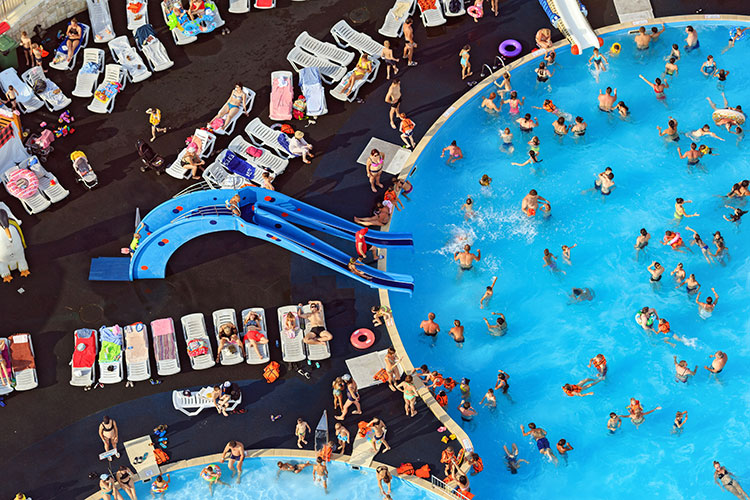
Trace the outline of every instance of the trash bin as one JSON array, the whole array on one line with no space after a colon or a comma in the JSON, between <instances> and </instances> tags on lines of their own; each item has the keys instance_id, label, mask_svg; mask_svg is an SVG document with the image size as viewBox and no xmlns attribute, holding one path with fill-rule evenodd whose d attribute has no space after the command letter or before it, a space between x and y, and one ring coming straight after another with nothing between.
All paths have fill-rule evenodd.
<instances>
[{"instance_id":1,"label":"trash bin","mask_svg":"<svg viewBox=\"0 0 750 500\"><path fill-rule=\"evenodd\" d=\"M17 48L19 45L14 39L6 35L0 35L0 67L3 69L11 67L18 69L18 65Z\"/></svg>"}]
</instances>

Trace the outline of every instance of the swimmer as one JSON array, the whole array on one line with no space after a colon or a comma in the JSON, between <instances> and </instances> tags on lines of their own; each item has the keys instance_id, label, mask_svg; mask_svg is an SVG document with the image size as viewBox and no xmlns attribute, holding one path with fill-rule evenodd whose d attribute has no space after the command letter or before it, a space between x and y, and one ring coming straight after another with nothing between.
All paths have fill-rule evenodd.
<instances>
[{"instance_id":1,"label":"swimmer","mask_svg":"<svg viewBox=\"0 0 750 500\"><path fill-rule=\"evenodd\" d=\"M593 300L594 296L593 291L588 288L573 288L571 292L570 299L576 302L589 301Z\"/></svg>"},{"instance_id":2,"label":"swimmer","mask_svg":"<svg viewBox=\"0 0 750 500\"><path fill-rule=\"evenodd\" d=\"M685 134L690 140L695 141L700 141L704 136L708 136L713 137L719 140L724 141L721 137L710 131L710 127L708 124L704 124L704 126L700 128Z\"/></svg>"},{"instance_id":3,"label":"swimmer","mask_svg":"<svg viewBox=\"0 0 750 500\"><path fill-rule=\"evenodd\" d=\"M732 214L728 216L723 214L724 219L730 222L734 222L739 223L741 220L742 216L749 212L729 205L724 206L733 210Z\"/></svg>"},{"instance_id":4,"label":"swimmer","mask_svg":"<svg viewBox=\"0 0 750 500\"><path fill-rule=\"evenodd\" d=\"M715 297L707 296L705 302L701 302L700 299L701 292L698 292L695 301L699 308L699 315L704 319L708 319L712 314L717 303L719 297L714 288L710 288Z\"/></svg>"},{"instance_id":5,"label":"swimmer","mask_svg":"<svg viewBox=\"0 0 750 500\"><path fill-rule=\"evenodd\" d=\"M569 132L569 127L565 123L565 118L561 116L552 123L555 134L560 137L564 136Z\"/></svg>"},{"instance_id":6,"label":"swimmer","mask_svg":"<svg viewBox=\"0 0 750 500\"><path fill-rule=\"evenodd\" d=\"M746 32L749 28L743 28L737 27L730 31L730 36L728 44L722 51L722 54L726 52L730 49L734 47L736 41L743 37L745 30Z\"/></svg>"},{"instance_id":7,"label":"swimmer","mask_svg":"<svg viewBox=\"0 0 750 500\"><path fill-rule=\"evenodd\" d=\"M654 82L647 80L643 75L639 74L639 77L652 88L655 93L658 100L662 100L666 99L666 95L664 94L664 90L669 87L668 82L662 82L661 78L656 78Z\"/></svg>"},{"instance_id":8,"label":"swimmer","mask_svg":"<svg viewBox=\"0 0 750 500\"><path fill-rule=\"evenodd\" d=\"M497 96L496 92L491 92L488 97L485 97L482 102L481 107L483 109L488 113L497 112L501 111L502 104L502 100L499 108L494 101Z\"/></svg>"},{"instance_id":9,"label":"swimmer","mask_svg":"<svg viewBox=\"0 0 750 500\"><path fill-rule=\"evenodd\" d=\"M673 58L677 61L679 61L681 57L681 56L678 44L673 44L671 50L670 55L664 60L667 60L671 58Z\"/></svg>"},{"instance_id":10,"label":"swimmer","mask_svg":"<svg viewBox=\"0 0 750 500\"><path fill-rule=\"evenodd\" d=\"M480 309L483 309L485 304L484 303L486 300L488 304L493 294L493 289L497 280L497 277L493 277L493 280L491 285L486 287L486 289L483 295L480 300Z\"/></svg>"},{"instance_id":11,"label":"swimmer","mask_svg":"<svg viewBox=\"0 0 750 500\"><path fill-rule=\"evenodd\" d=\"M534 136L526 143L529 145L529 149L534 151L538 154L540 151L540 140L538 136Z\"/></svg>"},{"instance_id":12,"label":"swimmer","mask_svg":"<svg viewBox=\"0 0 750 500\"><path fill-rule=\"evenodd\" d=\"M305 468L313 464L309 461L302 464L286 463L281 461L277 462L278 472L285 471L292 472L296 474L300 473Z\"/></svg>"},{"instance_id":13,"label":"swimmer","mask_svg":"<svg viewBox=\"0 0 750 500\"><path fill-rule=\"evenodd\" d=\"M663 239L662 244L671 246L674 251L682 252L685 247L682 239L679 233L677 233L667 230Z\"/></svg>"},{"instance_id":14,"label":"swimmer","mask_svg":"<svg viewBox=\"0 0 750 500\"><path fill-rule=\"evenodd\" d=\"M683 267L683 264L680 262L670 274L675 280L678 283L685 279L686 275L686 272Z\"/></svg>"},{"instance_id":15,"label":"swimmer","mask_svg":"<svg viewBox=\"0 0 750 500\"><path fill-rule=\"evenodd\" d=\"M465 341L464 332L464 328L461 324L459 319L454 320L454 325L449 331L449 335L453 338L456 343L461 344Z\"/></svg>"},{"instance_id":16,"label":"swimmer","mask_svg":"<svg viewBox=\"0 0 750 500\"><path fill-rule=\"evenodd\" d=\"M690 146L690 149L682 153L681 149L678 145L677 149L678 155L680 159L687 159L688 166L696 165L700 162L700 158L704 155L697 147L697 145L694 141Z\"/></svg>"},{"instance_id":17,"label":"swimmer","mask_svg":"<svg viewBox=\"0 0 750 500\"><path fill-rule=\"evenodd\" d=\"M729 198L741 198L743 195L742 189L740 183L734 183L729 193L725 196Z\"/></svg>"},{"instance_id":18,"label":"swimmer","mask_svg":"<svg viewBox=\"0 0 750 500\"><path fill-rule=\"evenodd\" d=\"M635 36L634 40L636 44L637 50L644 50L648 49L652 40L652 36L646 32L645 25L638 28L638 32Z\"/></svg>"},{"instance_id":19,"label":"swimmer","mask_svg":"<svg viewBox=\"0 0 750 500\"><path fill-rule=\"evenodd\" d=\"M648 306L644 306L639 312L636 316L636 322L645 330L650 330L656 332L654 327L654 323L658 323L658 314L656 310Z\"/></svg>"},{"instance_id":20,"label":"swimmer","mask_svg":"<svg viewBox=\"0 0 750 500\"><path fill-rule=\"evenodd\" d=\"M660 281L664 271L664 267L657 261L653 261L647 268L651 276L649 280L653 283Z\"/></svg>"},{"instance_id":21,"label":"swimmer","mask_svg":"<svg viewBox=\"0 0 750 500\"><path fill-rule=\"evenodd\" d=\"M594 379L590 378L587 378L580 381L576 384L565 384L562 388L565 394L572 397L573 396L583 397L595 394L593 392L583 393L582 391L590 388L602 381L601 378Z\"/></svg>"},{"instance_id":22,"label":"swimmer","mask_svg":"<svg viewBox=\"0 0 750 500\"><path fill-rule=\"evenodd\" d=\"M427 336L435 337L440 331L439 324L434 321L436 317L435 313L431 312L428 315L428 319L424 320L420 323L420 327Z\"/></svg>"},{"instance_id":23,"label":"swimmer","mask_svg":"<svg viewBox=\"0 0 750 500\"><path fill-rule=\"evenodd\" d=\"M535 215L538 205L539 199L545 202L549 201L538 194L536 190L532 189L522 200L522 210L527 216L531 217Z\"/></svg>"},{"instance_id":24,"label":"swimmer","mask_svg":"<svg viewBox=\"0 0 750 500\"><path fill-rule=\"evenodd\" d=\"M745 500L750 499L750 495L746 493L738 482L736 477L717 461L712 462L715 470L714 475L714 481L724 489L734 495L741 500Z\"/></svg>"},{"instance_id":25,"label":"swimmer","mask_svg":"<svg viewBox=\"0 0 750 500\"><path fill-rule=\"evenodd\" d=\"M614 434L622 425L622 421L620 417L614 412L610 412L609 417L607 424L607 428L610 434Z\"/></svg>"},{"instance_id":26,"label":"swimmer","mask_svg":"<svg viewBox=\"0 0 750 500\"><path fill-rule=\"evenodd\" d=\"M516 121L519 125L522 132L532 132L534 128L539 125L537 118L532 119L530 114L526 113L523 117L516 119Z\"/></svg>"},{"instance_id":27,"label":"swimmer","mask_svg":"<svg viewBox=\"0 0 750 500\"><path fill-rule=\"evenodd\" d=\"M570 129L575 137L582 137L586 134L587 124L581 116L577 116L574 123Z\"/></svg>"},{"instance_id":28,"label":"swimmer","mask_svg":"<svg viewBox=\"0 0 750 500\"><path fill-rule=\"evenodd\" d=\"M595 187L598 180L598 186L599 190L602 195L606 196L610 195L613 188L615 184L613 180L614 175L611 171L599 174L597 181L595 181Z\"/></svg>"},{"instance_id":29,"label":"swimmer","mask_svg":"<svg viewBox=\"0 0 750 500\"><path fill-rule=\"evenodd\" d=\"M589 66L594 65L594 69L601 72L607 71L608 62L605 56L604 56L599 52L598 48L594 48L592 56L589 59L587 65Z\"/></svg>"},{"instance_id":30,"label":"swimmer","mask_svg":"<svg viewBox=\"0 0 750 500\"><path fill-rule=\"evenodd\" d=\"M661 409L660 405L645 413L639 401L631 397L631 403L628 407L629 415L619 415L619 417L626 418L630 418L632 423L638 428L645 420L645 416L657 410Z\"/></svg>"},{"instance_id":31,"label":"swimmer","mask_svg":"<svg viewBox=\"0 0 750 500\"><path fill-rule=\"evenodd\" d=\"M697 280L694 274L691 273L688 277L679 283L675 288L680 288L684 284L686 287L688 295L694 294L698 292L701 286Z\"/></svg>"},{"instance_id":32,"label":"swimmer","mask_svg":"<svg viewBox=\"0 0 750 500\"><path fill-rule=\"evenodd\" d=\"M494 390L496 391L499 390L504 394L506 394L510 400L510 396L506 393L508 393L509 386L508 382L509 376L507 373L502 370L498 370L498 374L497 379Z\"/></svg>"},{"instance_id":33,"label":"swimmer","mask_svg":"<svg viewBox=\"0 0 750 500\"><path fill-rule=\"evenodd\" d=\"M525 103L525 97L519 100L517 95L517 91L510 91L510 99L501 101L504 104L509 104L509 111L511 115L520 115L520 107Z\"/></svg>"},{"instance_id":34,"label":"swimmer","mask_svg":"<svg viewBox=\"0 0 750 500\"><path fill-rule=\"evenodd\" d=\"M630 116L630 112L628 107L623 101L619 101L617 105L613 108L614 110L618 111L619 117L624 120L628 118Z\"/></svg>"},{"instance_id":35,"label":"swimmer","mask_svg":"<svg viewBox=\"0 0 750 500\"><path fill-rule=\"evenodd\" d=\"M505 453L505 457L506 467L511 474L517 474L522 462L529 463L526 459L517 459L519 452L517 446L514 442L512 445L512 452L508 450L507 445L503 445Z\"/></svg>"},{"instance_id":36,"label":"swimmer","mask_svg":"<svg viewBox=\"0 0 750 500\"><path fill-rule=\"evenodd\" d=\"M683 427L686 422L688 418L688 412L686 411L683 412L679 411L676 414L671 434L681 435L682 431L683 431Z\"/></svg>"},{"instance_id":37,"label":"swimmer","mask_svg":"<svg viewBox=\"0 0 750 500\"><path fill-rule=\"evenodd\" d=\"M544 59L548 67L553 66L556 62L556 51L553 49L546 49L545 52Z\"/></svg>"},{"instance_id":38,"label":"swimmer","mask_svg":"<svg viewBox=\"0 0 750 500\"><path fill-rule=\"evenodd\" d=\"M687 218L700 216L700 214L696 213L690 214L686 213L684 206L685 203L692 203L692 200L685 200L680 197L675 199L674 211L673 216L675 220L679 222L683 217Z\"/></svg>"},{"instance_id":39,"label":"swimmer","mask_svg":"<svg viewBox=\"0 0 750 500\"><path fill-rule=\"evenodd\" d=\"M557 450L561 457L564 459L566 466L568 462L568 456L567 452L575 449L564 439L560 439L557 444Z\"/></svg>"},{"instance_id":40,"label":"swimmer","mask_svg":"<svg viewBox=\"0 0 750 500\"><path fill-rule=\"evenodd\" d=\"M699 247L704 257L709 264L713 263L712 262L712 255L709 249L708 245L703 242L699 234L693 229L688 226L685 226L685 229L693 233L693 237L690 243L691 245L695 245Z\"/></svg>"},{"instance_id":41,"label":"swimmer","mask_svg":"<svg viewBox=\"0 0 750 500\"><path fill-rule=\"evenodd\" d=\"M597 371L597 376L602 379L606 378L607 373L608 369L607 364L607 360L603 354L597 354L595 357L591 358L587 367L594 367Z\"/></svg>"},{"instance_id":42,"label":"swimmer","mask_svg":"<svg viewBox=\"0 0 750 500\"><path fill-rule=\"evenodd\" d=\"M552 254L548 249L544 249L544 253L543 257L544 265L543 267L549 267L551 271L556 272L561 272L566 275L566 272L558 268L556 262L557 257Z\"/></svg>"},{"instance_id":43,"label":"swimmer","mask_svg":"<svg viewBox=\"0 0 750 500\"><path fill-rule=\"evenodd\" d=\"M492 180L493 179L486 174L483 174L479 182L481 186L487 187L491 185Z\"/></svg>"},{"instance_id":44,"label":"swimmer","mask_svg":"<svg viewBox=\"0 0 750 500\"><path fill-rule=\"evenodd\" d=\"M562 255L563 261L569 265L572 265L571 257L570 253L572 249L577 247L577 244L573 244L572 246L562 245L561 249L562 251Z\"/></svg>"},{"instance_id":45,"label":"swimmer","mask_svg":"<svg viewBox=\"0 0 750 500\"><path fill-rule=\"evenodd\" d=\"M647 246L651 237L650 232L649 234L645 228L641 228L639 235L636 240L634 247L639 252Z\"/></svg>"},{"instance_id":46,"label":"swimmer","mask_svg":"<svg viewBox=\"0 0 750 500\"><path fill-rule=\"evenodd\" d=\"M678 123L674 118L670 116L668 120L668 127L663 130L660 126L656 127L659 133L659 136L666 136L667 141L674 142L678 142L680 138L680 135L677 129Z\"/></svg>"},{"instance_id":47,"label":"swimmer","mask_svg":"<svg viewBox=\"0 0 750 500\"><path fill-rule=\"evenodd\" d=\"M604 112L608 112L612 111L614 103L617 101L617 90L615 87L614 92L611 87L607 87L604 94L600 89L598 100L599 109Z\"/></svg>"},{"instance_id":48,"label":"swimmer","mask_svg":"<svg viewBox=\"0 0 750 500\"><path fill-rule=\"evenodd\" d=\"M506 127L501 133L500 135L502 142L500 149L508 154L512 154L514 151L514 147L512 143L513 135L510 129Z\"/></svg>"},{"instance_id":49,"label":"swimmer","mask_svg":"<svg viewBox=\"0 0 750 500\"><path fill-rule=\"evenodd\" d=\"M709 358L713 358L711 366L704 366L704 368L713 374L719 374L723 369L728 359L727 354L721 351L717 351L716 353L709 356Z\"/></svg>"},{"instance_id":50,"label":"swimmer","mask_svg":"<svg viewBox=\"0 0 750 500\"><path fill-rule=\"evenodd\" d=\"M463 158L463 154L461 149L457 145L455 139L451 144L443 149L441 154L441 158L445 157L446 150L449 154L447 164L450 165Z\"/></svg>"},{"instance_id":51,"label":"swimmer","mask_svg":"<svg viewBox=\"0 0 750 500\"><path fill-rule=\"evenodd\" d=\"M704 61L700 68L700 72L705 76L710 77L716 73L717 67L716 63L712 55L708 55L706 61Z\"/></svg>"},{"instance_id":52,"label":"swimmer","mask_svg":"<svg viewBox=\"0 0 750 500\"><path fill-rule=\"evenodd\" d=\"M552 100L546 98L543 103L542 107L532 106L532 108L543 110L553 114L558 117L567 115L569 117L570 115L561 110L554 104Z\"/></svg>"},{"instance_id":53,"label":"swimmer","mask_svg":"<svg viewBox=\"0 0 750 500\"><path fill-rule=\"evenodd\" d=\"M689 377L693 376L697 373L698 365L696 365L694 370L689 370L687 362L688 361L682 360L678 362L676 356L677 355L673 356L675 369L675 377L677 382L683 383L687 383Z\"/></svg>"},{"instance_id":54,"label":"swimmer","mask_svg":"<svg viewBox=\"0 0 750 500\"><path fill-rule=\"evenodd\" d=\"M665 65L665 69L663 75L664 77L669 76L673 76L678 73L679 69L676 63L676 59L674 57L670 57Z\"/></svg>"},{"instance_id":55,"label":"swimmer","mask_svg":"<svg viewBox=\"0 0 750 500\"><path fill-rule=\"evenodd\" d=\"M471 245L466 244L462 252L456 252L454 255L454 261L458 261L461 270L469 270L473 268L473 262L475 261L479 262L481 259L481 250L477 250L476 255L471 252Z\"/></svg>"},{"instance_id":56,"label":"swimmer","mask_svg":"<svg viewBox=\"0 0 750 500\"><path fill-rule=\"evenodd\" d=\"M718 88L723 89L723 86L726 81L727 78L730 73L730 71L722 69L719 69L714 75L715 78L717 78L719 83L717 84Z\"/></svg>"},{"instance_id":57,"label":"swimmer","mask_svg":"<svg viewBox=\"0 0 750 500\"><path fill-rule=\"evenodd\" d=\"M537 83L545 83L554 75L554 69L551 73L548 69L545 62L540 62L538 67L534 70L537 76Z\"/></svg>"},{"instance_id":58,"label":"swimmer","mask_svg":"<svg viewBox=\"0 0 750 500\"><path fill-rule=\"evenodd\" d=\"M471 197L467 197L466 201L465 202L462 206L461 208L464 212L465 216L465 219L469 219L475 215L475 212L473 208L474 203Z\"/></svg>"},{"instance_id":59,"label":"swimmer","mask_svg":"<svg viewBox=\"0 0 750 500\"><path fill-rule=\"evenodd\" d=\"M494 336L503 336L507 331L508 326L505 318L502 313L496 313L494 312L491 314L500 316L496 319L496 324L491 324L487 318L483 318L487 326L489 333Z\"/></svg>"},{"instance_id":60,"label":"swimmer","mask_svg":"<svg viewBox=\"0 0 750 500\"><path fill-rule=\"evenodd\" d=\"M531 435L536 441L537 446L540 453L545 456L554 463L557 464L557 458L550 448L549 442L546 436L546 431L541 428L537 428L533 422L528 424L529 430L526 432L523 425L519 426L524 437L525 436Z\"/></svg>"},{"instance_id":61,"label":"swimmer","mask_svg":"<svg viewBox=\"0 0 750 500\"><path fill-rule=\"evenodd\" d=\"M496 408L496 398L494 392L492 388L490 388L480 401L479 405L483 405L488 408L492 409Z\"/></svg>"},{"instance_id":62,"label":"swimmer","mask_svg":"<svg viewBox=\"0 0 750 500\"><path fill-rule=\"evenodd\" d=\"M739 125L735 119L726 117L724 118L714 119L716 125L725 127L730 133L732 125L736 127ZM744 113L740 105L733 107L729 105L725 94L722 90L721 94L723 99L724 108L721 109L726 109L738 112L744 116ZM718 106L707 96L707 100L712 109L715 111L719 110Z\"/></svg>"},{"instance_id":63,"label":"swimmer","mask_svg":"<svg viewBox=\"0 0 750 500\"><path fill-rule=\"evenodd\" d=\"M716 231L713 237L713 242L718 250L714 253L714 257L719 257L723 258L724 256L728 256L728 249L725 245L724 239L720 232Z\"/></svg>"},{"instance_id":64,"label":"swimmer","mask_svg":"<svg viewBox=\"0 0 750 500\"><path fill-rule=\"evenodd\" d=\"M699 42L697 33L692 26L688 26L684 29L687 34L686 39L686 44L684 47L687 52L691 51L696 49L700 47L700 43Z\"/></svg>"},{"instance_id":65,"label":"swimmer","mask_svg":"<svg viewBox=\"0 0 750 500\"><path fill-rule=\"evenodd\" d=\"M524 162L523 163L511 162L511 165L518 166L524 166L530 164L535 164L544 161L540 159L535 151L531 150L529 150L528 154L529 158Z\"/></svg>"}]
</instances>

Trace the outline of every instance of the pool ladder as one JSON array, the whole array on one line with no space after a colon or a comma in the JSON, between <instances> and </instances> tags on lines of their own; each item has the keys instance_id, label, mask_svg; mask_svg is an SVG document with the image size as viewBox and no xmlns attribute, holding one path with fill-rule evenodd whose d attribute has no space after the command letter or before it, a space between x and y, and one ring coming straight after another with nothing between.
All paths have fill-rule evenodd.
<instances>
[{"instance_id":1,"label":"pool ladder","mask_svg":"<svg viewBox=\"0 0 750 500\"><path fill-rule=\"evenodd\" d=\"M483 65L480 75L483 78L490 75L496 71L501 67L505 68L506 66L504 59L501 55L495 57L492 65L486 64ZM487 74L485 74L485 69L487 70Z\"/></svg>"}]
</instances>

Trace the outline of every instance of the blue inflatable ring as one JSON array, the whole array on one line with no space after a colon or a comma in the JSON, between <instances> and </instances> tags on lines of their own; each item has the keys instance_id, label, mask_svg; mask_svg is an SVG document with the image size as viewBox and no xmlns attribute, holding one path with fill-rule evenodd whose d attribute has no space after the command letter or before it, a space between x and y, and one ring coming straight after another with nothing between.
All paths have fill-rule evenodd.
<instances>
[{"instance_id":1,"label":"blue inflatable ring","mask_svg":"<svg viewBox=\"0 0 750 500\"><path fill-rule=\"evenodd\" d=\"M513 57L518 56L521 52L522 48L521 44L517 40L511 39L507 39L500 44L498 49L500 54L506 57Z\"/></svg>"}]
</instances>

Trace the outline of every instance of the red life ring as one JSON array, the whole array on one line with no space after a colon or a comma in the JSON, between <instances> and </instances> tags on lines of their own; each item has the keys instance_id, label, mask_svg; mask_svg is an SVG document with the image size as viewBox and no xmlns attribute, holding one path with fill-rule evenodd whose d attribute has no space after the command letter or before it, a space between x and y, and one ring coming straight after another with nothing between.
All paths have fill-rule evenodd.
<instances>
[{"instance_id":1,"label":"red life ring","mask_svg":"<svg viewBox=\"0 0 750 500\"><path fill-rule=\"evenodd\" d=\"M355 233L355 248L358 255L363 258L367 255L367 245L365 239L365 235L368 231L368 228L364 227L366 228L361 229Z\"/></svg>"},{"instance_id":2,"label":"red life ring","mask_svg":"<svg viewBox=\"0 0 750 500\"><path fill-rule=\"evenodd\" d=\"M7 189L12 196L21 199L26 199L36 194L39 184L38 178L32 171L25 169L17 169L7 175Z\"/></svg>"},{"instance_id":3,"label":"red life ring","mask_svg":"<svg viewBox=\"0 0 750 500\"><path fill-rule=\"evenodd\" d=\"M365 328L361 328L354 331L351 336L350 339L351 344L356 348L362 350L370 348L374 344L375 340L375 334L370 330Z\"/></svg>"}]
</instances>

